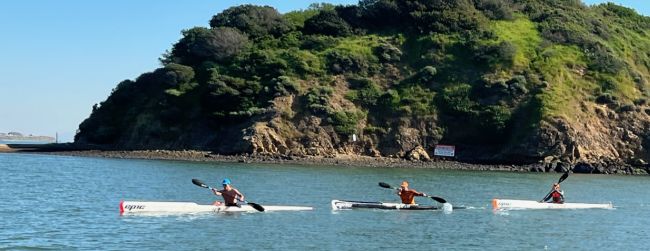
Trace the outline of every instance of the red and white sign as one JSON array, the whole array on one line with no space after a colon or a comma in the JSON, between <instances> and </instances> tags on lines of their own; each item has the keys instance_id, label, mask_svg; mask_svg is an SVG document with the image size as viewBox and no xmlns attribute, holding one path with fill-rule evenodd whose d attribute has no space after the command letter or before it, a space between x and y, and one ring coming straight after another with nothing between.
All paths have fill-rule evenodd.
<instances>
[{"instance_id":1,"label":"red and white sign","mask_svg":"<svg viewBox=\"0 0 650 251\"><path fill-rule=\"evenodd\" d=\"M455 146L451 145L436 145L435 147L434 154L435 156L454 157L455 155Z\"/></svg>"}]
</instances>

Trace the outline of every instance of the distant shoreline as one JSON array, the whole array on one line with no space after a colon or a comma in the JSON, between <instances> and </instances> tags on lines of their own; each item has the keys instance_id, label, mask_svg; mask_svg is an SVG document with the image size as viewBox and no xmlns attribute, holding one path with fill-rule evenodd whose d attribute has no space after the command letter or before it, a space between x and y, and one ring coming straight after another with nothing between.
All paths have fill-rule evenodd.
<instances>
[{"instance_id":1,"label":"distant shoreline","mask_svg":"<svg viewBox=\"0 0 650 251\"><path fill-rule=\"evenodd\" d=\"M91 157L126 159L171 160L201 162L234 163L288 164L303 165L324 165L346 167L404 168L417 168L463 170L490 171L525 172L555 172L552 170L545 170L543 163L524 165L509 165L465 163L453 160L414 161L400 158L376 157L349 155L338 155L334 157L312 156L299 157L295 156L278 156L245 154L237 155L223 155L214 153L210 151L188 150L91 150L71 143L65 144L49 144L41 145L37 144L15 145L0 144L0 153L6 152L33 153L48 154L68 156ZM638 172L645 169L638 169L626 174L640 174L647 175L647 172Z\"/></svg>"},{"instance_id":2,"label":"distant shoreline","mask_svg":"<svg viewBox=\"0 0 650 251\"><path fill-rule=\"evenodd\" d=\"M5 136L0 136L0 142L32 142L55 143L56 139L54 137L46 136L11 136L3 135Z\"/></svg>"}]
</instances>

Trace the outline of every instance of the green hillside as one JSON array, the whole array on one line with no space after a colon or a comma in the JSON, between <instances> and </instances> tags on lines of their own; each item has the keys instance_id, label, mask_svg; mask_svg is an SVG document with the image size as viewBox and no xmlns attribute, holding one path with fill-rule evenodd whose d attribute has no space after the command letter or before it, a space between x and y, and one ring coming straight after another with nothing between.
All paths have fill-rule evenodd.
<instances>
[{"instance_id":1,"label":"green hillside","mask_svg":"<svg viewBox=\"0 0 650 251\"><path fill-rule=\"evenodd\" d=\"M107 100L93 107L93 114L81 124L75 139L77 143L100 145L121 149L207 149L222 153L249 153L329 156L339 154L405 156L418 145L431 154L436 143L458 145L460 159L483 161L528 163L550 156L572 162L593 162L603 158L630 161L645 158L645 128L650 109L646 110L650 75L650 18L637 14L634 10L612 4L588 6L577 0L361 0L358 5L342 6L315 3L310 9L280 14L273 7L245 5L232 7L212 17L208 27L195 27L182 31L183 37L161 58L162 68L119 83ZM640 140L626 140L623 133L613 133L611 128L624 128ZM351 140L353 134L359 135L360 142ZM615 146L617 140L630 146Z\"/></svg>"}]
</instances>

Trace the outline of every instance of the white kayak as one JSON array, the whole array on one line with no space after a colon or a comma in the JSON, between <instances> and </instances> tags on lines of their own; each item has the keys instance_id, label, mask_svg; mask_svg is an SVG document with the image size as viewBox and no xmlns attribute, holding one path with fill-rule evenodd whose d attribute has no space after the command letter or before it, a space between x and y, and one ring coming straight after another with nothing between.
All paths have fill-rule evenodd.
<instances>
[{"instance_id":1,"label":"white kayak","mask_svg":"<svg viewBox=\"0 0 650 251\"><path fill-rule=\"evenodd\" d=\"M521 200L499 199L492 199L492 205L493 209L498 210L514 210L537 209L613 209L612 203L602 204L576 203L551 203L541 202L529 200Z\"/></svg>"},{"instance_id":2,"label":"white kayak","mask_svg":"<svg viewBox=\"0 0 650 251\"><path fill-rule=\"evenodd\" d=\"M135 201L121 201L119 206L120 208L120 214L176 214L199 213L214 212L212 213L227 212L257 212L259 211L249 205L233 206L200 205L192 202L157 202ZM298 211L313 210L313 207L295 206L283 206L263 205L264 211Z\"/></svg>"},{"instance_id":3,"label":"white kayak","mask_svg":"<svg viewBox=\"0 0 650 251\"><path fill-rule=\"evenodd\" d=\"M453 209L464 209L464 207L454 207L449 203L445 203L442 207L432 206L427 206L415 204L390 203L380 202L351 201L344 200L331 200L331 206L333 210L341 210L352 209L365 208L372 209L395 210L437 210L450 211Z\"/></svg>"}]
</instances>

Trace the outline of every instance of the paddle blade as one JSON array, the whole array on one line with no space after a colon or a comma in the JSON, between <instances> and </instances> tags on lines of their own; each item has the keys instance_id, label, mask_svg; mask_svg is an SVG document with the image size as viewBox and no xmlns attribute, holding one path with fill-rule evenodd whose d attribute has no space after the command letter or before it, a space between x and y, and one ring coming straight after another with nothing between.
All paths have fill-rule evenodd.
<instances>
[{"instance_id":1,"label":"paddle blade","mask_svg":"<svg viewBox=\"0 0 650 251\"><path fill-rule=\"evenodd\" d=\"M558 184L564 181L569 175L569 171L565 172L560 178L559 177Z\"/></svg>"},{"instance_id":2,"label":"paddle blade","mask_svg":"<svg viewBox=\"0 0 650 251\"><path fill-rule=\"evenodd\" d=\"M433 196L428 196L431 198L436 201L440 203L446 203L448 202L444 199L439 197Z\"/></svg>"},{"instance_id":3,"label":"paddle blade","mask_svg":"<svg viewBox=\"0 0 650 251\"><path fill-rule=\"evenodd\" d=\"M388 184L383 182L379 182L379 186L385 188L393 188Z\"/></svg>"},{"instance_id":4,"label":"paddle blade","mask_svg":"<svg viewBox=\"0 0 650 251\"><path fill-rule=\"evenodd\" d=\"M201 181L197 179L192 179L192 183L196 185L204 188L208 188L208 186L204 183Z\"/></svg>"},{"instance_id":5,"label":"paddle blade","mask_svg":"<svg viewBox=\"0 0 650 251\"><path fill-rule=\"evenodd\" d=\"M247 202L248 206L249 205L255 209L260 212L264 212L265 211L264 207L263 207L260 205L256 203Z\"/></svg>"}]
</instances>

